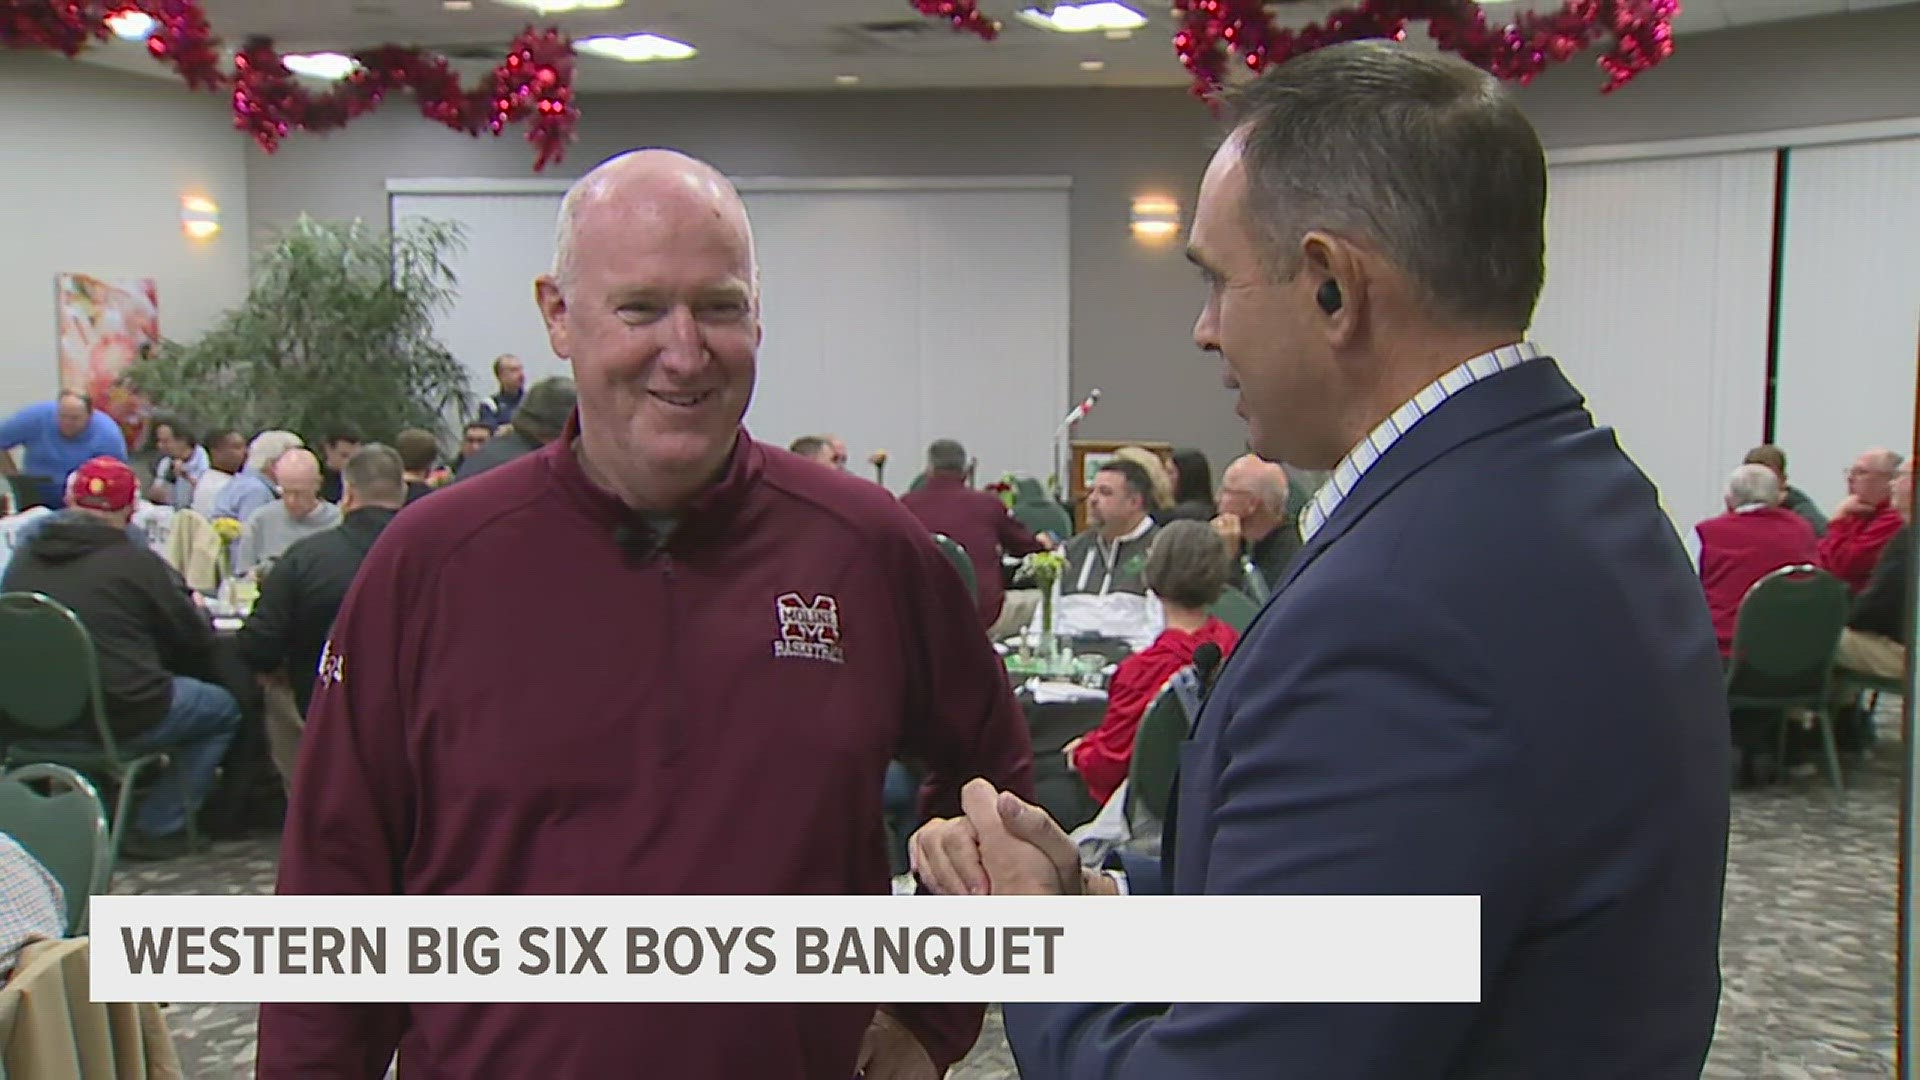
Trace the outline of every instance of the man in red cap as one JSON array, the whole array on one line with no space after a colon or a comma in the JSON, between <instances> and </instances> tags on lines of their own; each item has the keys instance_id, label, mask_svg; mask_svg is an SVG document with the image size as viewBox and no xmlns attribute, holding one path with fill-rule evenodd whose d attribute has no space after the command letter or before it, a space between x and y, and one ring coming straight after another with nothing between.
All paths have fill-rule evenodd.
<instances>
[{"instance_id":1,"label":"man in red cap","mask_svg":"<svg viewBox=\"0 0 1920 1080\"><path fill-rule=\"evenodd\" d=\"M216 681L213 634L207 618L194 606L181 579L161 558L128 532L139 479L126 463L102 455L85 462L67 478L65 510L39 529L9 563L0 591L45 593L74 611L93 639L109 725L120 748L129 754L167 748L170 765L142 799L120 850L131 858L165 858L185 852L187 819L205 796L240 724L241 709L233 695ZM75 737L92 738L91 727L76 726Z\"/></svg>"}]
</instances>

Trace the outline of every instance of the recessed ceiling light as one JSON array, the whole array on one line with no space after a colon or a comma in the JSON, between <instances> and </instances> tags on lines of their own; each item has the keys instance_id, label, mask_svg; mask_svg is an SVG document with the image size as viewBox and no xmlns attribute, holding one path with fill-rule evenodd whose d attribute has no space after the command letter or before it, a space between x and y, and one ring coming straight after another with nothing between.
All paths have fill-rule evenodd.
<instances>
[{"instance_id":1,"label":"recessed ceiling light","mask_svg":"<svg viewBox=\"0 0 1920 1080\"><path fill-rule=\"evenodd\" d=\"M338 80L344 78L358 66L352 57L336 53L317 53L313 54L296 54L284 56L282 60L288 69L297 74L325 80Z\"/></svg>"},{"instance_id":2,"label":"recessed ceiling light","mask_svg":"<svg viewBox=\"0 0 1920 1080\"><path fill-rule=\"evenodd\" d=\"M1096 72L1104 70L1106 64L1104 60L1093 59L1081 61L1079 65L1080 70L1088 72Z\"/></svg>"},{"instance_id":3,"label":"recessed ceiling light","mask_svg":"<svg viewBox=\"0 0 1920 1080\"><path fill-rule=\"evenodd\" d=\"M150 16L140 11L128 9L115 13L107 17L106 24L116 37L130 41L141 41L147 38L153 31L156 21Z\"/></svg>"},{"instance_id":4,"label":"recessed ceiling light","mask_svg":"<svg viewBox=\"0 0 1920 1080\"><path fill-rule=\"evenodd\" d=\"M835 76L835 82L840 85L854 85L860 83L860 77L855 74L841 74Z\"/></svg>"},{"instance_id":5,"label":"recessed ceiling light","mask_svg":"<svg viewBox=\"0 0 1920 1080\"><path fill-rule=\"evenodd\" d=\"M627 62L644 62L688 59L696 55L698 50L684 43L649 33L641 33L622 37L606 36L586 38L575 45L578 51Z\"/></svg>"},{"instance_id":6,"label":"recessed ceiling light","mask_svg":"<svg viewBox=\"0 0 1920 1080\"><path fill-rule=\"evenodd\" d=\"M473 0L443 0L443 8L448 11L461 12L471 11L473 7Z\"/></svg>"},{"instance_id":7,"label":"recessed ceiling light","mask_svg":"<svg viewBox=\"0 0 1920 1080\"><path fill-rule=\"evenodd\" d=\"M1097 31L1133 30L1146 25L1148 21L1145 15L1127 5L1109 0L1101 2L1074 4L1067 3L1055 4L1049 12L1038 8L1027 8L1017 12L1015 16L1031 25L1062 32L1075 33Z\"/></svg>"},{"instance_id":8,"label":"recessed ceiling light","mask_svg":"<svg viewBox=\"0 0 1920 1080\"><path fill-rule=\"evenodd\" d=\"M533 10L541 15L580 11L607 10L620 7L625 0L496 0L496 2L510 6Z\"/></svg>"},{"instance_id":9,"label":"recessed ceiling light","mask_svg":"<svg viewBox=\"0 0 1920 1080\"><path fill-rule=\"evenodd\" d=\"M1104 32L1105 39L1116 41L1123 41L1130 40L1133 35L1133 31L1129 29L1110 29Z\"/></svg>"}]
</instances>

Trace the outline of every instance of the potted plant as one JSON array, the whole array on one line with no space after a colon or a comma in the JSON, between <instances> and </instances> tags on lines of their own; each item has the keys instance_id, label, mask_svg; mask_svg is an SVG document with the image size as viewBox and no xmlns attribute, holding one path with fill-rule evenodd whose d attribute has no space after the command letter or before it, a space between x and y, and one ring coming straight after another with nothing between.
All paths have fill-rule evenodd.
<instances>
[{"instance_id":1,"label":"potted plant","mask_svg":"<svg viewBox=\"0 0 1920 1080\"><path fill-rule=\"evenodd\" d=\"M303 216L253 257L253 282L246 300L194 343L163 341L151 357L131 365L123 378L131 388L162 407L176 409L202 421L252 432L276 427L296 431L314 446L334 431L357 431L382 440L405 428L421 427L450 437L474 404L465 367L434 337L434 319L453 299L457 285L447 258L463 242L457 225L433 222L409 224L392 233L357 222L328 224Z\"/></svg>"}]
</instances>

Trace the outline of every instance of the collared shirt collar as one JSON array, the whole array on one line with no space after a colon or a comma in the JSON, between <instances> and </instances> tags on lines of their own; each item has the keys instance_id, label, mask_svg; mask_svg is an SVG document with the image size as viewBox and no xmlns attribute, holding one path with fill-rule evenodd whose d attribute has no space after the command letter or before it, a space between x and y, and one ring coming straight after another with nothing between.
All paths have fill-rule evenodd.
<instances>
[{"instance_id":1,"label":"collared shirt collar","mask_svg":"<svg viewBox=\"0 0 1920 1080\"><path fill-rule=\"evenodd\" d=\"M1341 460L1300 514L1299 529L1303 543L1310 541L1364 476L1406 432L1456 394L1479 381L1539 357L1542 353L1532 342L1524 341L1475 356L1445 373L1395 410Z\"/></svg>"}]
</instances>

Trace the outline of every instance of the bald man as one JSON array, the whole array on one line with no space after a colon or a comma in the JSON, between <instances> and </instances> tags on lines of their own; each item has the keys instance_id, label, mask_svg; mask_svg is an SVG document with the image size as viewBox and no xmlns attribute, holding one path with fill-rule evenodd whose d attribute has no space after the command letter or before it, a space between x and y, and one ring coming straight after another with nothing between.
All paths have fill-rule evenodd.
<instances>
[{"instance_id":1,"label":"bald man","mask_svg":"<svg viewBox=\"0 0 1920 1080\"><path fill-rule=\"evenodd\" d=\"M1218 514L1211 523L1243 568L1243 575L1258 575L1260 588L1252 590L1262 597L1276 587L1289 561L1302 544L1298 533L1286 516L1289 492L1284 468L1250 453L1232 461L1224 471L1217 499Z\"/></svg>"},{"instance_id":2,"label":"bald man","mask_svg":"<svg viewBox=\"0 0 1920 1080\"><path fill-rule=\"evenodd\" d=\"M1885 547L1903 523L1891 500L1893 482L1903 461L1900 455L1888 449L1872 449L1860 455L1846 473L1848 494L1836 509L1819 544L1820 565L1845 582L1852 593L1859 594L1869 581Z\"/></svg>"},{"instance_id":3,"label":"bald man","mask_svg":"<svg viewBox=\"0 0 1920 1080\"><path fill-rule=\"evenodd\" d=\"M24 509L29 505L43 505L59 510L65 503L66 478L84 462L101 455L123 461L129 458L124 436L118 424L105 412L95 409L87 395L67 390L52 401L28 405L0 423L0 478L21 474L10 452L22 448L24 476L39 478L37 489L27 493L36 500L14 509Z\"/></svg>"},{"instance_id":4,"label":"bald man","mask_svg":"<svg viewBox=\"0 0 1920 1080\"><path fill-rule=\"evenodd\" d=\"M882 488L753 441L739 426L753 391L761 329L754 246L743 203L719 172L679 154L649 149L608 160L576 184L562 203L552 271L535 283L552 350L572 364L578 406L560 439L405 509L375 542L332 629L309 712L282 850L282 894L884 894L890 888L881 799L888 760L899 757L928 767L925 810L955 812L959 784L978 774L1030 791L1031 755L1023 721L963 585L917 520ZM397 1048L405 1072L425 1077L666 1077L792 1080L932 1080L971 1046L983 1015L979 1007L834 1004L270 1004L261 1009L260 1078L379 1078ZM504 634L501 626L565 627L561 633Z\"/></svg>"},{"instance_id":5,"label":"bald man","mask_svg":"<svg viewBox=\"0 0 1920 1080\"><path fill-rule=\"evenodd\" d=\"M242 533L232 552L232 571L237 574L265 571L297 541L339 525L341 508L319 498L323 477L320 462L310 450L299 448L285 451L273 462L272 473L278 481L280 497L254 510L244 521Z\"/></svg>"}]
</instances>

